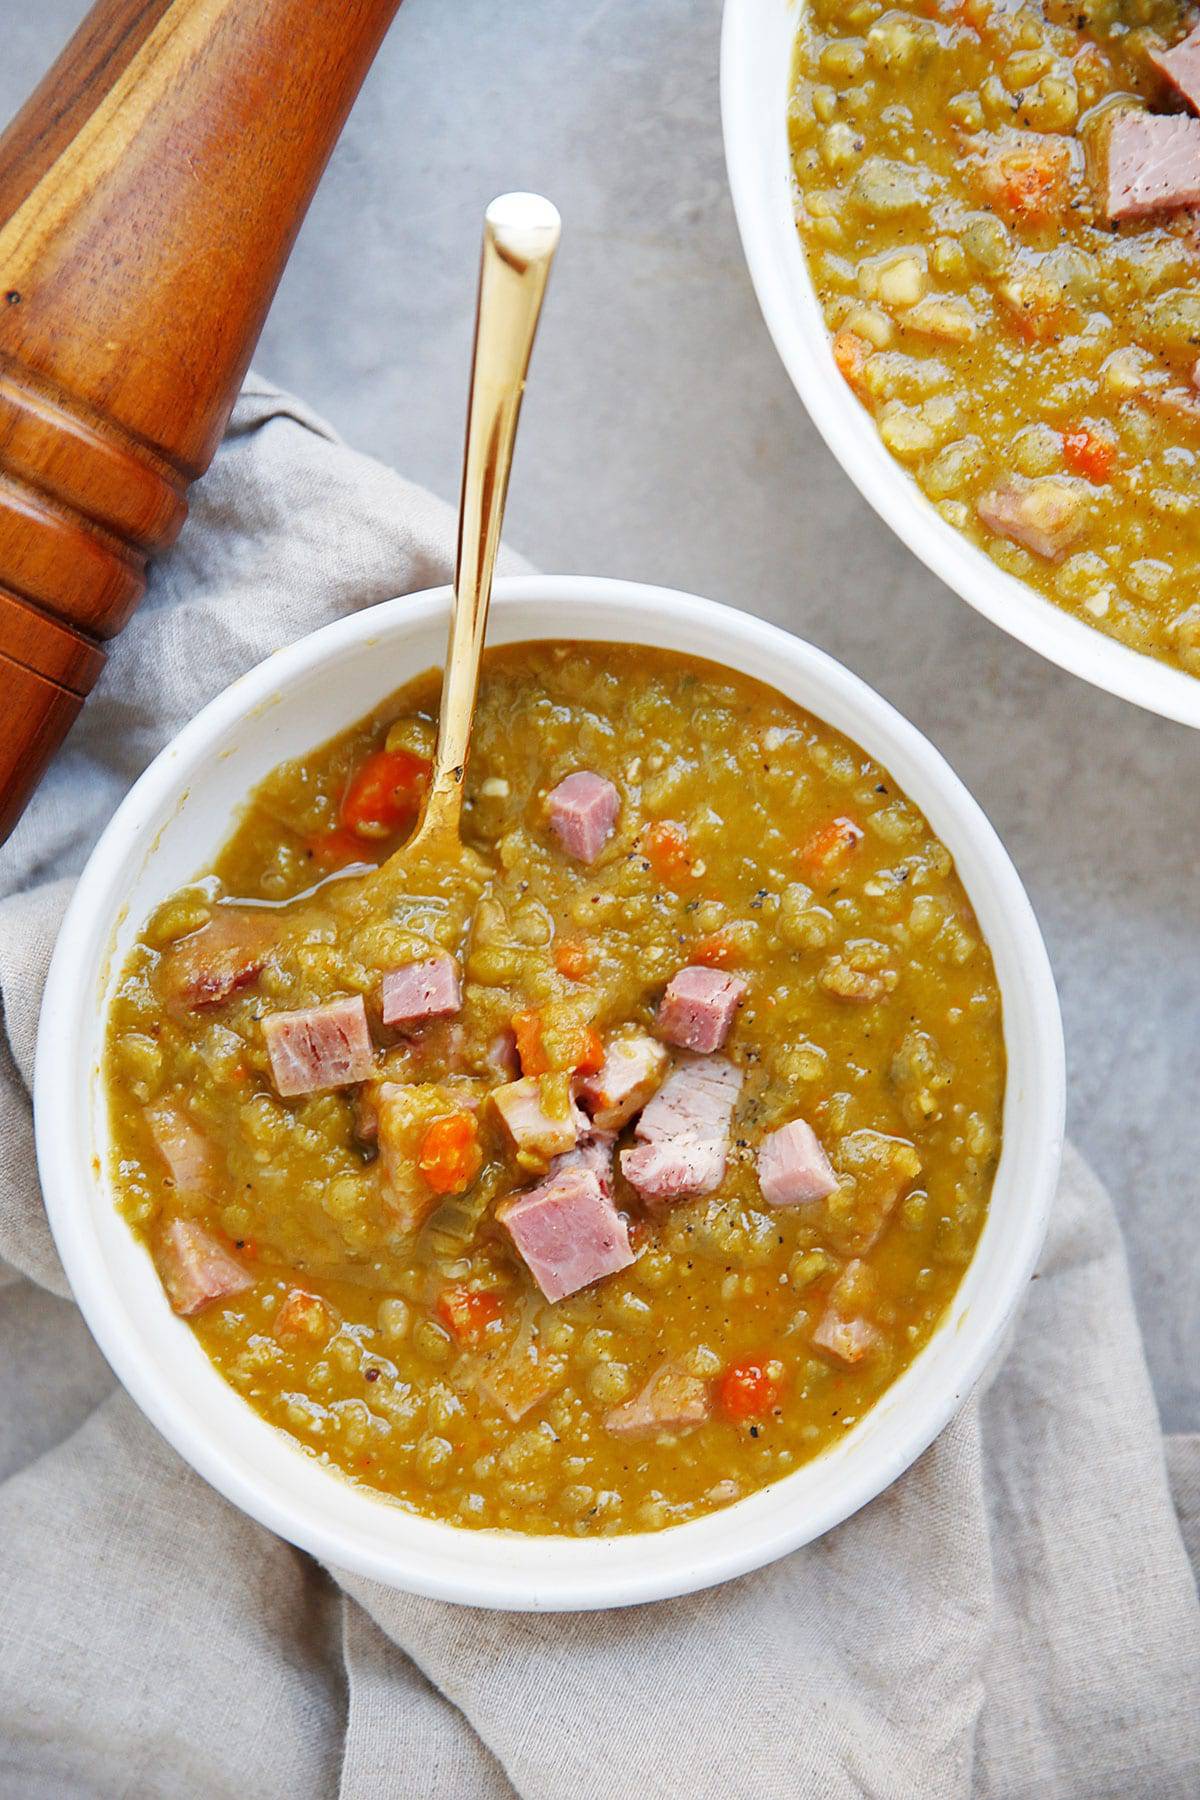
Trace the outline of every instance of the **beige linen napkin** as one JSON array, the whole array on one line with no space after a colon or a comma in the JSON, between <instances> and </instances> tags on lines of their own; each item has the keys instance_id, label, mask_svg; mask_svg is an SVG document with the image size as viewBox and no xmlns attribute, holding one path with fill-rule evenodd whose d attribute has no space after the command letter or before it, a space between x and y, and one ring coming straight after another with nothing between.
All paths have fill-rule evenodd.
<instances>
[{"instance_id":1,"label":"beige linen napkin","mask_svg":"<svg viewBox=\"0 0 1200 1800\"><path fill-rule=\"evenodd\" d=\"M119 643L102 687L0 860L0 1723L0 1795L342 1800L609 1797L1011 1797L1194 1796L1200 1792L1200 1610L1186 1547L1200 1548L1200 1441L1161 1439L1112 1206L1092 1174L1069 1154L1045 1254L1002 1370L900 1483L840 1529L772 1567L705 1594L641 1609L559 1617L491 1615L409 1597L319 1566L235 1512L176 1457L117 1388L72 1307L43 1216L35 1173L28 1093L41 982L72 878L124 790L160 747L219 687L277 646L353 608L448 578L453 522L444 506L347 448L304 409L252 379L176 552L156 571L151 597Z\"/></svg>"}]
</instances>

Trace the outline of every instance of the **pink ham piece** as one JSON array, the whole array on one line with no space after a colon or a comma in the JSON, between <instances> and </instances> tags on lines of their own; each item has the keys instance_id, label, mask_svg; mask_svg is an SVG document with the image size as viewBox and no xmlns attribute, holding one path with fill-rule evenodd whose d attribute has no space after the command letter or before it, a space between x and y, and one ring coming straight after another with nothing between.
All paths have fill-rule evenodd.
<instances>
[{"instance_id":1,"label":"pink ham piece","mask_svg":"<svg viewBox=\"0 0 1200 1800\"><path fill-rule=\"evenodd\" d=\"M1104 149L1105 178L1102 202L1109 219L1113 222L1200 204L1200 120L1181 115L1158 115L1128 109L1112 116Z\"/></svg>"},{"instance_id":2,"label":"pink ham piece","mask_svg":"<svg viewBox=\"0 0 1200 1800\"><path fill-rule=\"evenodd\" d=\"M158 982L167 1004L200 1011L221 1004L256 980L277 937L277 923L270 909L218 905L207 923L164 952Z\"/></svg>"},{"instance_id":3,"label":"pink ham piece","mask_svg":"<svg viewBox=\"0 0 1200 1800\"><path fill-rule=\"evenodd\" d=\"M645 1203L652 1206L714 1191L724 1178L727 1160L725 1143L721 1139L688 1137L638 1144L621 1152L621 1172Z\"/></svg>"},{"instance_id":4,"label":"pink ham piece","mask_svg":"<svg viewBox=\"0 0 1200 1800\"><path fill-rule=\"evenodd\" d=\"M1188 37L1166 52L1150 50L1148 59L1195 111L1200 111L1200 25Z\"/></svg>"},{"instance_id":5,"label":"pink ham piece","mask_svg":"<svg viewBox=\"0 0 1200 1800\"><path fill-rule=\"evenodd\" d=\"M551 1159L573 1149L582 1131L586 1131L588 1122L571 1099L563 1115L545 1105L541 1077L525 1077L493 1089L490 1098L517 1153L518 1159L528 1167L545 1167Z\"/></svg>"},{"instance_id":6,"label":"pink ham piece","mask_svg":"<svg viewBox=\"0 0 1200 1800\"><path fill-rule=\"evenodd\" d=\"M595 1174L600 1183L602 1192L606 1198L611 1198L613 1192L616 1133L611 1131L593 1131L581 1137L576 1147L557 1156L550 1163L549 1174L552 1177L569 1168L582 1168Z\"/></svg>"},{"instance_id":7,"label":"pink ham piece","mask_svg":"<svg viewBox=\"0 0 1200 1800\"><path fill-rule=\"evenodd\" d=\"M1030 480L1014 476L981 497L977 503L978 516L988 529L1021 545L1048 561L1059 561L1085 528L1087 521L1086 492L1061 479L1047 477Z\"/></svg>"},{"instance_id":8,"label":"pink ham piece","mask_svg":"<svg viewBox=\"0 0 1200 1800\"><path fill-rule=\"evenodd\" d=\"M657 1016L658 1029L669 1042L698 1053L710 1053L723 1047L746 985L742 980L703 965L690 965L676 974L665 991Z\"/></svg>"},{"instance_id":9,"label":"pink ham piece","mask_svg":"<svg viewBox=\"0 0 1200 1800\"><path fill-rule=\"evenodd\" d=\"M550 826L568 854L588 864L593 863L612 835L620 808L620 795L612 782L589 771L580 771L567 776L548 795L547 806Z\"/></svg>"},{"instance_id":10,"label":"pink ham piece","mask_svg":"<svg viewBox=\"0 0 1200 1800\"><path fill-rule=\"evenodd\" d=\"M283 1098L354 1084L370 1077L375 1065L364 1003L360 995L316 1007L268 1015L262 1023L276 1089Z\"/></svg>"},{"instance_id":11,"label":"pink ham piece","mask_svg":"<svg viewBox=\"0 0 1200 1800\"><path fill-rule=\"evenodd\" d=\"M634 1131L639 1143L621 1153L621 1172L643 1199L650 1204L673 1201L688 1195L709 1193L720 1185L726 1169L730 1120L742 1085L742 1072L724 1058L714 1056L684 1063L675 1069L642 1114Z\"/></svg>"},{"instance_id":12,"label":"pink ham piece","mask_svg":"<svg viewBox=\"0 0 1200 1800\"><path fill-rule=\"evenodd\" d=\"M883 1337L877 1328L861 1317L843 1318L834 1308L828 1308L813 1333L812 1343L850 1366L856 1364L883 1346Z\"/></svg>"},{"instance_id":13,"label":"pink ham piece","mask_svg":"<svg viewBox=\"0 0 1200 1800\"><path fill-rule=\"evenodd\" d=\"M213 1171L213 1156L210 1142L181 1109L166 1101L148 1109L146 1115L155 1145L180 1195L193 1196L205 1193L210 1189Z\"/></svg>"},{"instance_id":14,"label":"pink ham piece","mask_svg":"<svg viewBox=\"0 0 1200 1800\"><path fill-rule=\"evenodd\" d=\"M798 1205L819 1200L834 1192L839 1185L822 1145L807 1122L798 1118L776 1129L764 1138L758 1152L758 1178L763 1197L770 1205L784 1207Z\"/></svg>"},{"instance_id":15,"label":"pink ham piece","mask_svg":"<svg viewBox=\"0 0 1200 1800\"><path fill-rule=\"evenodd\" d=\"M670 1362L659 1370L636 1396L609 1412L605 1419L605 1429L621 1438L638 1439L678 1432L704 1423L710 1415L711 1407L708 1391L704 1383Z\"/></svg>"},{"instance_id":16,"label":"pink ham piece","mask_svg":"<svg viewBox=\"0 0 1200 1800\"><path fill-rule=\"evenodd\" d=\"M668 1056L662 1045L644 1032L638 1033L609 1041L605 1048L602 1064L597 1072L581 1077L577 1084L578 1097L591 1114L595 1125L604 1130L618 1130L651 1099L662 1083L668 1068Z\"/></svg>"},{"instance_id":17,"label":"pink ham piece","mask_svg":"<svg viewBox=\"0 0 1200 1800\"><path fill-rule=\"evenodd\" d=\"M159 1260L160 1273L172 1306L177 1313L186 1316L194 1315L216 1301L254 1286L253 1276L208 1232L192 1220L173 1219L162 1232Z\"/></svg>"},{"instance_id":18,"label":"pink ham piece","mask_svg":"<svg viewBox=\"0 0 1200 1800\"><path fill-rule=\"evenodd\" d=\"M390 971L383 976L381 998L381 1014L384 1025L391 1026L419 1023L426 1020L452 1016L460 1010L462 1002L460 974L457 962L448 953L440 953Z\"/></svg>"},{"instance_id":19,"label":"pink ham piece","mask_svg":"<svg viewBox=\"0 0 1200 1800\"><path fill-rule=\"evenodd\" d=\"M497 1216L512 1236L515 1247L547 1299L554 1302L632 1264L634 1260L626 1223L602 1188L600 1179L592 1170L580 1166L563 1169L538 1186L497 1210Z\"/></svg>"}]
</instances>

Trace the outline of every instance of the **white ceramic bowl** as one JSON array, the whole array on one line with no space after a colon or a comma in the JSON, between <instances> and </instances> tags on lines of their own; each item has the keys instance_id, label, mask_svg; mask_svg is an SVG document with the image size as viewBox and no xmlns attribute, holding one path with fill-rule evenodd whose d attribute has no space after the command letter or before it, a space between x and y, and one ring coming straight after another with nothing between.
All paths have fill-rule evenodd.
<instances>
[{"instance_id":1,"label":"white ceramic bowl","mask_svg":"<svg viewBox=\"0 0 1200 1800\"><path fill-rule=\"evenodd\" d=\"M726 0L721 51L721 102L728 173L745 255L764 317L782 360L824 441L868 501L913 552L970 605L1031 648L1097 686L1169 718L1200 727L1200 680L1134 651L1096 631L1002 570L944 521L913 480L885 450L872 419L835 368L829 339L796 230L786 119L794 41L803 0Z\"/></svg>"},{"instance_id":2,"label":"white ceramic bowl","mask_svg":"<svg viewBox=\"0 0 1200 1800\"><path fill-rule=\"evenodd\" d=\"M243 1510L324 1561L404 1589L458 1602L521 1610L590 1608L640 1602L702 1587L767 1562L840 1522L896 1478L944 1426L987 1365L1026 1286L1041 1242L1058 1170L1064 1106L1063 1050L1056 994L1038 927L1015 871L985 817L932 746L859 680L819 651L756 619L684 594L596 578L521 578L497 582L490 637L497 643L552 637L641 643L693 653L768 682L858 742L896 777L949 847L992 949L1003 997L1008 1072L1003 1150L983 1238L946 1320L914 1363L840 1445L788 1478L716 1515L663 1532L584 1541L468 1531L418 1518L332 1476L258 1416L214 1370L186 1325L172 1314L150 1260L116 1212L107 1170L107 1122L97 1073L108 1007L119 968L148 913L218 851L247 792L272 768L338 733L411 677L443 659L449 599L446 589L384 603L332 625L280 652L233 684L182 731L138 781L95 848L69 909L49 974L37 1056L36 1115L39 1165L51 1226L77 1301L113 1369L153 1423L195 1469Z\"/></svg>"}]
</instances>

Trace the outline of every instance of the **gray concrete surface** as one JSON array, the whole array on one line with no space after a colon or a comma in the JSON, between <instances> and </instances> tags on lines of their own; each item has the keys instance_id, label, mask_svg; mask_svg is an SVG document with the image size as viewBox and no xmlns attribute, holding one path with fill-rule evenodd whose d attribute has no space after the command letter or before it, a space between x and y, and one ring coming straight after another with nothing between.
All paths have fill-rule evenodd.
<instances>
[{"instance_id":1,"label":"gray concrete surface","mask_svg":"<svg viewBox=\"0 0 1200 1800\"><path fill-rule=\"evenodd\" d=\"M1197 1083L1200 737L1091 690L1018 646L944 590L878 523L821 446L773 353L742 263L724 176L717 97L718 0L407 0L316 200L262 341L258 366L323 409L346 437L449 497L455 495L479 217L493 192L529 185L552 194L567 225L527 404L510 512L509 538L546 570L607 572L691 588L758 613L813 639L871 681L939 745L995 821L1025 879L1045 932L1063 998L1070 1068L1070 1132L1110 1184L1126 1232L1133 1282L1166 1427L1200 1428L1200 1094ZM82 0L47 0L9 14L0 69L0 116L11 113L85 10Z\"/></svg>"}]
</instances>

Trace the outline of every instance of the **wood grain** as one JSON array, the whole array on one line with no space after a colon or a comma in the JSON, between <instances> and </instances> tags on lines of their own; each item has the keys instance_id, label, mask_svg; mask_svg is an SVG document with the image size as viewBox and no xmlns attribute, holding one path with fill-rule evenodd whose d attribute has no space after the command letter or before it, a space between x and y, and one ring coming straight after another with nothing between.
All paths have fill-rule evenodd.
<instances>
[{"instance_id":1,"label":"wood grain","mask_svg":"<svg viewBox=\"0 0 1200 1800\"><path fill-rule=\"evenodd\" d=\"M7 833L103 664L102 642L121 629L143 593L147 560L172 543L185 519L187 487L211 462L308 203L399 0L102 0L0 140L0 693L0 836Z\"/></svg>"}]
</instances>

